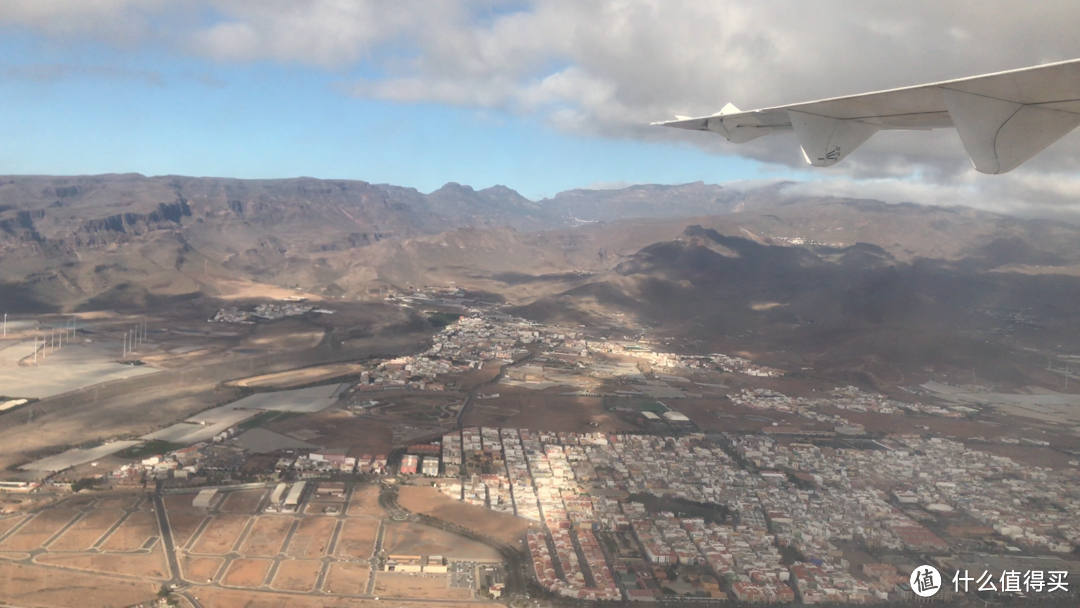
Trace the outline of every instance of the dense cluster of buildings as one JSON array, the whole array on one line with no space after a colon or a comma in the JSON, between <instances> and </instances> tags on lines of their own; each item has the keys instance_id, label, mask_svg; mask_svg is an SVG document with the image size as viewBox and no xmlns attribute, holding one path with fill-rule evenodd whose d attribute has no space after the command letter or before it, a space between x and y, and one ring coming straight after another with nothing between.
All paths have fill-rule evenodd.
<instances>
[{"instance_id":1,"label":"dense cluster of buildings","mask_svg":"<svg viewBox=\"0 0 1080 608\"><path fill-rule=\"evenodd\" d=\"M404 388L427 390L444 390L446 386L438 380L438 375L459 373L480 368L488 361L509 365L527 355L531 349L538 349L537 360L554 365L551 369L541 365L526 365L507 369L507 379L528 382L551 380L567 383L577 374L647 385L645 395L675 398L685 396L675 389L668 390L679 394L651 395L668 386L662 380L687 381L681 377L663 375L680 369L689 372L730 372L762 377L780 377L784 371L752 363L745 359L722 354L694 356L653 351L646 340L621 340L589 337L580 331L542 324L488 310L470 309L469 316L463 316L434 335L431 347L421 355L401 357L384 362L363 377L357 389L362 391ZM598 355L628 355L647 361L653 366L656 380L649 382L634 363L612 359L604 361L590 359Z\"/></svg>"},{"instance_id":2,"label":"dense cluster of buildings","mask_svg":"<svg viewBox=\"0 0 1080 608\"><path fill-rule=\"evenodd\" d=\"M631 534L643 561L656 567L683 566L708 569L710 580L723 580L732 598L748 602L873 602L899 598L907 575L892 564L868 564L857 577L836 543L853 542L867 549L904 554L948 554L956 549L922 524L933 514L956 514L991 535L1000 534L1019 547L1037 551L1070 552L1080 539L1080 502L1070 489L1075 480L1049 469L1023 467L1009 459L968 449L953 441L901 435L875 444L881 449L843 449L780 441L766 435L736 435L667 437L629 434L539 432L522 429L471 428L443 437L442 456L451 480L440 486L448 495L538 522L527 538L538 581L554 593L581 599L655 599L668 583L627 568L604 553L597 534ZM725 506L731 519L677 516L625 497L643 493L700 505ZM794 563L782 557L787 549L799 556Z\"/></svg>"},{"instance_id":3,"label":"dense cluster of buildings","mask_svg":"<svg viewBox=\"0 0 1080 608\"><path fill-rule=\"evenodd\" d=\"M858 425L840 415L821 413L818 408L827 407L856 412L869 412L881 414L896 415L911 413L954 418L961 418L979 410L961 405L941 406L902 402L890 399L883 395L865 392L855 387L835 388L822 398L814 399L802 397L791 397L769 389L744 389L729 396L732 402L741 406L786 413L791 413L832 426L858 428Z\"/></svg>"},{"instance_id":4,"label":"dense cluster of buildings","mask_svg":"<svg viewBox=\"0 0 1080 608\"><path fill-rule=\"evenodd\" d=\"M577 340L567 340L565 345L573 349L580 349L581 357L591 353L598 353L624 355L643 359L649 362L651 367L661 370L713 371L742 374L760 377L782 377L786 372L778 369L756 364L744 358L717 353L706 355L682 355L664 352L655 352L646 341L637 341L598 339L583 339Z\"/></svg>"},{"instance_id":5,"label":"dense cluster of buildings","mask_svg":"<svg viewBox=\"0 0 1080 608\"><path fill-rule=\"evenodd\" d=\"M320 309L309 305L305 305L298 302L288 302L283 304L269 303L256 305L252 311L243 311L238 308L220 309L209 322L253 324L258 320L270 320L283 318L289 316L299 316L313 311L331 315L335 311Z\"/></svg>"}]
</instances>

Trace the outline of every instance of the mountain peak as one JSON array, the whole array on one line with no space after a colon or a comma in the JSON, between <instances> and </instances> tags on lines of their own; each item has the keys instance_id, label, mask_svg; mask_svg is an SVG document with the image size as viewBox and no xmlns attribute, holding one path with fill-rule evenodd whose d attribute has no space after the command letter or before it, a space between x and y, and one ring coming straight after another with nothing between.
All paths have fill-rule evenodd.
<instances>
[{"instance_id":1,"label":"mountain peak","mask_svg":"<svg viewBox=\"0 0 1080 608\"><path fill-rule=\"evenodd\" d=\"M451 181L431 193L433 195L441 193L447 194L452 193L473 193L475 192L474 188L468 185L463 185L459 183Z\"/></svg>"}]
</instances>

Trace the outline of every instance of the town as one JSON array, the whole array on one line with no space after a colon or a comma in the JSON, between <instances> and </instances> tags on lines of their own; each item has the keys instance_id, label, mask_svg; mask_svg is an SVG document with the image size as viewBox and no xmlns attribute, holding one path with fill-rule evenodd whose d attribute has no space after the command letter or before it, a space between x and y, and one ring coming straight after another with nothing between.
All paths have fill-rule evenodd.
<instances>
[{"instance_id":1,"label":"town","mask_svg":"<svg viewBox=\"0 0 1080 608\"><path fill-rule=\"evenodd\" d=\"M453 393L464 374L499 369L475 395L446 408L444 417L383 453L346 448L323 448L255 426L282 405L236 403L203 413L203 418L223 421L199 431L189 423L164 439L191 444L154 454L100 473L95 483L134 488L156 481L173 492L199 492L194 504L208 506L218 490L237 483L261 483L274 488L266 512L300 514L306 496L342 496L353 484L386 479L404 487L432 487L448 499L528 522L523 541L532 580L551 599L649 602L672 596L710 601L833 603L870 603L914 599L907 575L926 560L946 571L1033 570L1074 573L1072 555L1080 544L1080 502L1072 489L1079 474L1074 460L1064 469L1030 466L930 433L875 433L849 418L861 414L959 419L979 410L965 405L904 402L849 386L821 392L817 398L791 397L770 388L727 390L730 406L784 418L753 432L702 429L700 416L687 417L678 404L719 388L723 374L776 380L786 372L726 354L676 354L658 350L649 340L599 335L586 329L551 326L475 308L442 328L422 354L370 361L352 382L302 394L311 401L292 406L296 416L346 404L351 415L372 419L395 394ZM637 429L560 431L462 423L465 404L500 402L502 392L602 397L615 415ZM54 489L74 482L64 470L48 477L8 488L25 491ZM320 506L322 515L339 515L337 503Z\"/></svg>"}]
</instances>

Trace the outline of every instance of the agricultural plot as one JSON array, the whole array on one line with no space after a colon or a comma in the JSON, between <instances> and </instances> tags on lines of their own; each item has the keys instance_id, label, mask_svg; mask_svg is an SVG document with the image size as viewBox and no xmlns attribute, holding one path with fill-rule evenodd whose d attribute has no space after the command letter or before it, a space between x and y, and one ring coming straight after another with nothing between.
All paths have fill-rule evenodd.
<instances>
[{"instance_id":1,"label":"agricultural plot","mask_svg":"<svg viewBox=\"0 0 1080 608\"><path fill-rule=\"evenodd\" d=\"M116 441L88 449L74 448L57 455L41 459L19 467L24 470L56 472L97 460L139 444L139 441Z\"/></svg>"}]
</instances>

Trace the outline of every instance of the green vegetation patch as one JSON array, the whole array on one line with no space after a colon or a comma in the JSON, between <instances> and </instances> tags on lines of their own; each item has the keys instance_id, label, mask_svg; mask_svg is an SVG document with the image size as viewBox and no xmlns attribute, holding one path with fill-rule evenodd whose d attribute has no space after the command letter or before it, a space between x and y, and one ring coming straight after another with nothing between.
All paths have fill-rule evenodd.
<instances>
[{"instance_id":1,"label":"green vegetation patch","mask_svg":"<svg viewBox=\"0 0 1080 608\"><path fill-rule=\"evenodd\" d=\"M83 478L78 480L71 485L71 488L74 493L77 493L84 489L90 489L97 485L102 484L104 480L92 478Z\"/></svg>"},{"instance_id":2,"label":"green vegetation patch","mask_svg":"<svg viewBox=\"0 0 1080 608\"><path fill-rule=\"evenodd\" d=\"M277 422L304 415L304 413L298 412L268 411L256 415L238 424L238 428L242 431L263 426L272 422Z\"/></svg>"},{"instance_id":3,"label":"green vegetation patch","mask_svg":"<svg viewBox=\"0 0 1080 608\"><path fill-rule=\"evenodd\" d=\"M463 315L451 313L436 313L428 316L428 321L435 327L445 327L457 321Z\"/></svg>"},{"instance_id":4,"label":"green vegetation patch","mask_svg":"<svg viewBox=\"0 0 1080 608\"><path fill-rule=\"evenodd\" d=\"M677 497L661 497L646 493L630 494L629 500L643 504L649 513L671 512L680 517L695 517L704 519L708 523L725 524L732 511L726 506L712 503L693 501Z\"/></svg>"},{"instance_id":5,"label":"green vegetation patch","mask_svg":"<svg viewBox=\"0 0 1080 608\"><path fill-rule=\"evenodd\" d=\"M140 459L173 451L186 447L184 444L180 444L159 440L153 440L132 447L122 451L117 454L120 458L131 459Z\"/></svg>"},{"instance_id":6,"label":"green vegetation patch","mask_svg":"<svg viewBox=\"0 0 1080 608\"><path fill-rule=\"evenodd\" d=\"M650 401L640 405L640 409L643 411L647 411L660 415L670 410L662 404L658 402Z\"/></svg>"}]
</instances>

